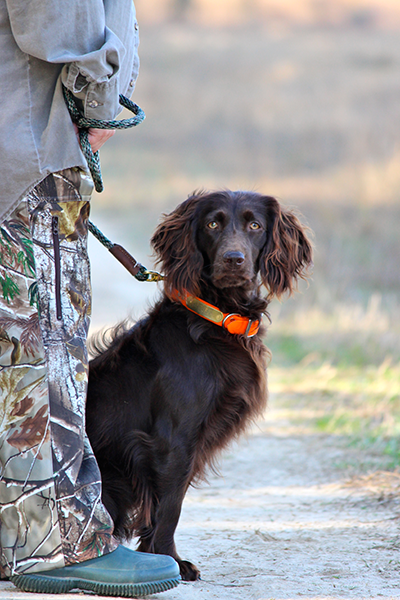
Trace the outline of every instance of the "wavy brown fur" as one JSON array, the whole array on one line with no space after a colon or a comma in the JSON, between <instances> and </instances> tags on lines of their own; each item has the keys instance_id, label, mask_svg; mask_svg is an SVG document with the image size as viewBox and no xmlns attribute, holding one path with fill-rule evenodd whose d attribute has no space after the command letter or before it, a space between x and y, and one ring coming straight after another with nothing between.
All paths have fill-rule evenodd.
<instances>
[{"instance_id":1,"label":"wavy brown fur","mask_svg":"<svg viewBox=\"0 0 400 600\"><path fill-rule=\"evenodd\" d=\"M293 212L283 210L274 198L253 193L225 191L195 194L162 219L151 240L162 269L166 276L164 295L147 316L130 329L119 326L106 344L100 340L97 357L91 361L87 407L87 431L101 470L103 482L103 500L115 523L115 534L122 539L138 535L140 539L139 550L169 554L179 561L182 578L190 581L199 577L199 571L192 563L180 559L175 547L174 536L186 490L191 483L204 477L206 468L212 466L218 453L264 410L267 398L266 375L266 349L261 340L263 329L253 338L230 334L224 329L200 318L169 298L173 290L188 291L217 306L224 312L233 312L259 319L266 311L270 297L292 292L297 279L305 276L305 270L311 262L311 247L305 230ZM262 284L267 288L267 299L260 295Z\"/></svg>"}]
</instances>

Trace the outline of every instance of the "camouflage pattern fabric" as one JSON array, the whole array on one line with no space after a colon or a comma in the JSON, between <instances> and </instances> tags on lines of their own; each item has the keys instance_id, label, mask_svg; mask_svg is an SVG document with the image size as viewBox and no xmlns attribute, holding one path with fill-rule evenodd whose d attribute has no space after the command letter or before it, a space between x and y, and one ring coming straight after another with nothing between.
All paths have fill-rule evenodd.
<instances>
[{"instance_id":1,"label":"camouflage pattern fabric","mask_svg":"<svg viewBox=\"0 0 400 600\"><path fill-rule=\"evenodd\" d=\"M85 411L88 365L86 340L89 323L91 297L89 264L87 253L87 224L90 197L93 185L89 176L76 169L70 169L49 176L32 191L0 226L0 530L1 576L47 570L94 558L115 549L118 545L112 536L113 527L111 519L101 501L101 484L99 470L85 432Z\"/></svg>"}]
</instances>

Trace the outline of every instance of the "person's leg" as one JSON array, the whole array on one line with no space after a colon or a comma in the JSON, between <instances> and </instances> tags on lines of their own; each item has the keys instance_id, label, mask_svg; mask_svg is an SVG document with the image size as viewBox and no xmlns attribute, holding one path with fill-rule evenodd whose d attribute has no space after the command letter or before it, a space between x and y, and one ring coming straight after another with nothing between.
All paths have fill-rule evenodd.
<instances>
[{"instance_id":1,"label":"person's leg","mask_svg":"<svg viewBox=\"0 0 400 600\"><path fill-rule=\"evenodd\" d=\"M62 591L57 584L57 577L66 578L68 590L83 570L86 578L89 568L98 585L106 565L104 561L110 552L110 566L123 551L127 568L114 577L121 586L120 575L137 586L129 591L151 593L154 588L137 588L138 580L175 579L169 587L178 583L175 568L168 557L140 556L141 576L134 563L138 553L120 548L112 536L113 524L101 501L100 473L85 432L85 408L88 366L86 343L91 301L89 266L86 247L91 180L78 170L72 169L46 177L1 226L0 249L0 440L0 540L2 576L10 576L18 586L31 591ZM102 592L112 594L114 589L106 573L107 588ZM96 566L98 557L103 557L101 570ZM34 573L40 573L38 585ZM169 588L159 587L154 592Z\"/></svg>"},{"instance_id":2,"label":"person's leg","mask_svg":"<svg viewBox=\"0 0 400 600\"><path fill-rule=\"evenodd\" d=\"M50 430L50 419L46 356L39 322L38 289L27 199L26 198L0 226L0 401L1 419L0 432L0 523L1 573L3 577L17 573L64 566L64 559L56 503Z\"/></svg>"},{"instance_id":3,"label":"person's leg","mask_svg":"<svg viewBox=\"0 0 400 600\"><path fill-rule=\"evenodd\" d=\"M87 252L87 225L92 187L91 179L79 170L72 169L47 177L27 198L31 221L31 230L38 291L39 318L46 358L51 440L56 503L62 548L65 565L91 559L116 549L118 543L112 538L113 522L101 501L101 480L100 473L85 431L85 408L87 388L88 361L86 343L91 305L90 270Z\"/></svg>"}]
</instances>

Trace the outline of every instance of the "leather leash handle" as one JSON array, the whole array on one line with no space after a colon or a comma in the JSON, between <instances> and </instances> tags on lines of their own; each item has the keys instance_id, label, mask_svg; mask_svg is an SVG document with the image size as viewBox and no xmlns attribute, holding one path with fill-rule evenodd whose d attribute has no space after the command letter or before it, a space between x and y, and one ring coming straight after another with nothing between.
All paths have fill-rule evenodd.
<instances>
[{"instance_id":1,"label":"leather leash handle","mask_svg":"<svg viewBox=\"0 0 400 600\"><path fill-rule=\"evenodd\" d=\"M114 244L109 250L112 255L134 276L138 274L142 266L140 263L135 260L132 256L125 248L118 244Z\"/></svg>"},{"instance_id":2,"label":"leather leash handle","mask_svg":"<svg viewBox=\"0 0 400 600\"><path fill-rule=\"evenodd\" d=\"M99 240L101 244L109 250L113 255L128 271L131 274L139 281L155 282L163 280L164 276L156 271L149 270L140 263L134 259L130 253L125 248L118 244L115 244L110 240L88 219L87 226L88 224L88 230Z\"/></svg>"}]
</instances>

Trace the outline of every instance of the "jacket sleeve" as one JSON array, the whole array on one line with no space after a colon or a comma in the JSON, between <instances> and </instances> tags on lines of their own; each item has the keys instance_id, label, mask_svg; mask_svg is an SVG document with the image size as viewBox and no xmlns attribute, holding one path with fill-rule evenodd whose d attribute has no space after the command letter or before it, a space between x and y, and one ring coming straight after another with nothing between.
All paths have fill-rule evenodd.
<instances>
[{"instance_id":1,"label":"jacket sleeve","mask_svg":"<svg viewBox=\"0 0 400 600\"><path fill-rule=\"evenodd\" d=\"M134 71L134 64L138 67L137 52L137 25L132 0L21 0L7 0L7 4L11 27L14 38L20 49L27 54L47 62L61 64L61 81L74 95L82 101L85 116L96 119L114 119L120 110L119 93L131 92L137 75ZM121 71L130 72L129 83L121 80ZM127 67L123 62L127 60L133 63ZM118 5L118 12L112 5ZM113 25L111 30L108 21Z\"/></svg>"}]
</instances>

